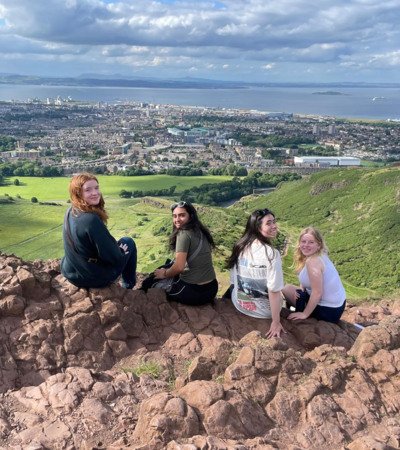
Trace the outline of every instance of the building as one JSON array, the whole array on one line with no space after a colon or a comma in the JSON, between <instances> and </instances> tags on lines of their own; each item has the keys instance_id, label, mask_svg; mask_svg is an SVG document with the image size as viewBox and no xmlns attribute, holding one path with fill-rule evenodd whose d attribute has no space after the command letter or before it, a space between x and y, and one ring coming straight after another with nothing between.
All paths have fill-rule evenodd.
<instances>
[{"instance_id":1,"label":"building","mask_svg":"<svg viewBox=\"0 0 400 450\"><path fill-rule=\"evenodd\" d=\"M335 135L336 133L336 126L333 124L332 124L328 126L328 134L331 135Z\"/></svg>"},{"instance_id":2,"label":"building","mask_svg":"<svg viewBox=\"0 0 400 450\"><path fill-rule=\"evenodd\" d=\"M319 136L321 133L321 129L319 125L315 124L316 125L313 125L312 133L317 136Z\"/></svg>"},{"instance_id":3,"label":"building","mask_svg":"<svg viewBox=\"0 0 400 450\"><path fill-rule=\"evenodd\" d=\"M0 155L4 160L13 159L19 159L30 160L34 159L36 160L40 158L42 153L38 150L11 150L13 151L8 151L0 153Z\"/></svg>"},{"instance_id":4,"label":"building","mask_svg":"<svg viewBox=\"0 0 400 450\"><path fill-rule=\"evenodd\" d=\"M294 156L294 165L300 167L317 167L330 166L353 167L361 166L361 162L360 158L348 157L320 156Z\"/></svg>"}]
</instances>

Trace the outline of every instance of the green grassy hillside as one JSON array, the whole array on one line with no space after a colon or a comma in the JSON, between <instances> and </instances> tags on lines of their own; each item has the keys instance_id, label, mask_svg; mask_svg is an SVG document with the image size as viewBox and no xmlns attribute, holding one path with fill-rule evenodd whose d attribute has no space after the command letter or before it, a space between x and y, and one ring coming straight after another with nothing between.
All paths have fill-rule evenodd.
<instances>
[{"instance_id":1,"label":"green grassy hillside","mask_svg":"<svg viewBox=\"0 0 400 450\"><path fill-rule=\"evenodd\" d=\"M0 197L0 250L8 254L14 253L26 260L59 258L63 256L62 226L64 214L69 205L65 202L57 206L34 204L27 200L15 198L13 202L7 203L1 203L7 197ZM166 257L170 256L167 244L172 225L170 207L171 201L157 198L141 200L135 199L122 199L118 197L112 197L107 200L107 210L110 216L108 227L113 236L117 238L123 236L130 236L135 239L138 249L138 270L142 272L149 272L165 261ZM217 247L214 258L220 282L221 291L226 289L228 285L228 273L224 270L223 266L230 249L242 230L241 212L220 208L198 206L199 215L207 226L212 230L217 243Z\"/></svg>"},{"instance_id":2,"label":"green grassy hillside","mask_svg":"<svg viewBox=\"0 0 400 450\"><path fill-rule=\"evenodd\" d=\"M266 197L246 200L242 205L246 210L269 206L276 214L281 226L289 235L293 243L296 239L300 230L309 225L317 226L324 235L330 250L330 254L343 278L348 282L348 288L356 295L364 292L364 288L380 294L388 294L400 289L400 168L383 168L381 169L357 169L331 170L313 175L300 181L283 184L274 192Z\"/></svg>"},{"instance_id":3,"label":"green grassy hillside","mask_svg":"<svg viewBox=\"0 0 400 450\"><path fill-rule=\"evenodd\" d=\"M400 169L381 169L330 170L296 182L282 184L276 191L265 196L250 196L243 199L233 207L225 208L198 206L200 217L211 230L218 245L214 257L222 292L228 284L228 273L223 266L233 244L241 236L248 213L255 209L268 206L276 213L282 233L293 244L303 226L314 225L321 229L327 241L332 259L335 263L345 283L348 298L355 299L376 298L400 291ZM13 253L27 260L58 258L63 254L61 229L65 210L69 206L66 202L67 179L44 179L34 188L31 181L25 180L32 190L12 203L3 203L0 194L0 250L5 253ZM167 240L171 229L170 200L152 199L145 201L137 199L120 199L117 194L124 187L118 183L131 180L124 177L106 177L100 181L106 200L106 205L110 216L109 229L116 238L126 235L133 236L137 243L139 255L138 271L151 271L168 257ZM296 276L292 267L292 248L291 244L284 260L285 282L296 282ZM61 206L34 204L27 199L35 195L41 200L58 202ZM154 189L156 180L149 177L134 177L147 182L141 189ZM22 187L11 185L0 189L12 196L11 188L17 189ZM200 180L179 177L187 186Z\"/></svg>"}]
</instances>

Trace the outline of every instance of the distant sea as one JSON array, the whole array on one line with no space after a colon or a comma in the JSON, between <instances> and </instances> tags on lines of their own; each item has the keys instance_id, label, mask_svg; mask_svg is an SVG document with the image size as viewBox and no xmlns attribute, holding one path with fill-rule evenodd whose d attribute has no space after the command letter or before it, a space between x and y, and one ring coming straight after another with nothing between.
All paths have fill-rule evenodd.
<instances>
[{"instance_id":1,"label":"distant sea","mask_svg":"<svg viewBox=\"0 0 400 450\"><path fill-rule=\"evenodd\" d=\"M48 98L65 98L70 97L74 100L83 101L116 103L128 101L191 106L198 106L220 108L230 108L299 114L329 116L341 118L379 119L383 120L392 119L400 120L400 88L368 87L353 88L341 87L322 89L318 87L253 87L245 89L211 89L161 88L94 87L29 85L12 85L0 84L0 101L26 101L30 99L37 98L44 101Z\"/></svg>"}]
</instances>

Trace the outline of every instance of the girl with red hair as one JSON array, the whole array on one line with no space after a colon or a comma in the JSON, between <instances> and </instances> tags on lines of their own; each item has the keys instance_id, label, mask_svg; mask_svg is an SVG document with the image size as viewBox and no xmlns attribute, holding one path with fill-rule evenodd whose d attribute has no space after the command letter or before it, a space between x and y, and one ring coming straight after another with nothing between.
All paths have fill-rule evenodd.
<instances>
[{"instance_id":1,"label":"girl with red hair","mask_svg":"<svg viewBox=\"0 0 400 450\"><path fill-rule=\"evenodd\" d=\"M81 173L76 175L71 179L69 187L70 198L72 206L67 212L64 220L63 235L65 255L61 262L61 272L70 282L78 287L93 288L106 287L122 275L122 286L128 289L132 289L136 282L136 272L137 254L136 245L131 237L123 237L118 241L111 235L106 226L108 218L103 197L100 191L98 180L92 173Z\"/></svg>"}]
</instances>

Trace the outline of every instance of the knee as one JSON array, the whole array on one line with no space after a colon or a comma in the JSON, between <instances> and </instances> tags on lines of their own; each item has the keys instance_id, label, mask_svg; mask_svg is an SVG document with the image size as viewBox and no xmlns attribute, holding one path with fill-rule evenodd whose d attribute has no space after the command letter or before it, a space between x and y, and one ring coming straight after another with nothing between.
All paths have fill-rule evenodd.
<instances>
[{"instance_id":1,"label":"knee","mask_svg":"<svg viewBox=\"0 0 400 450\"><path fill-rule=\"evenodd\" d=\"M282 294L285 298L286 299L288 298L290 290L290 285L285 285L281 292Z\"/></svg>"},{"instance_id":2,"label":"knee","mask_svg":"<svg viewBox=\"0 0 400 450\"><path fill-rule=\"evenodd\" d=\"M294 302L296 299L296 286L292 285L285 285L281 292L286 300L292 302Z\"/></svg>"},{"instance_id":3,"label":"knee","mask_svg":"<svg viewBox=\"0 0 400 450\"><path fill-rule=\"evenodd\" d=\"M127 245L128 247L129 252L136 252L136 246L135 242L132 238L128 237L121 237L123 238L119 239L118 243L122 243Z\"/></svg>"}]
</instances>

